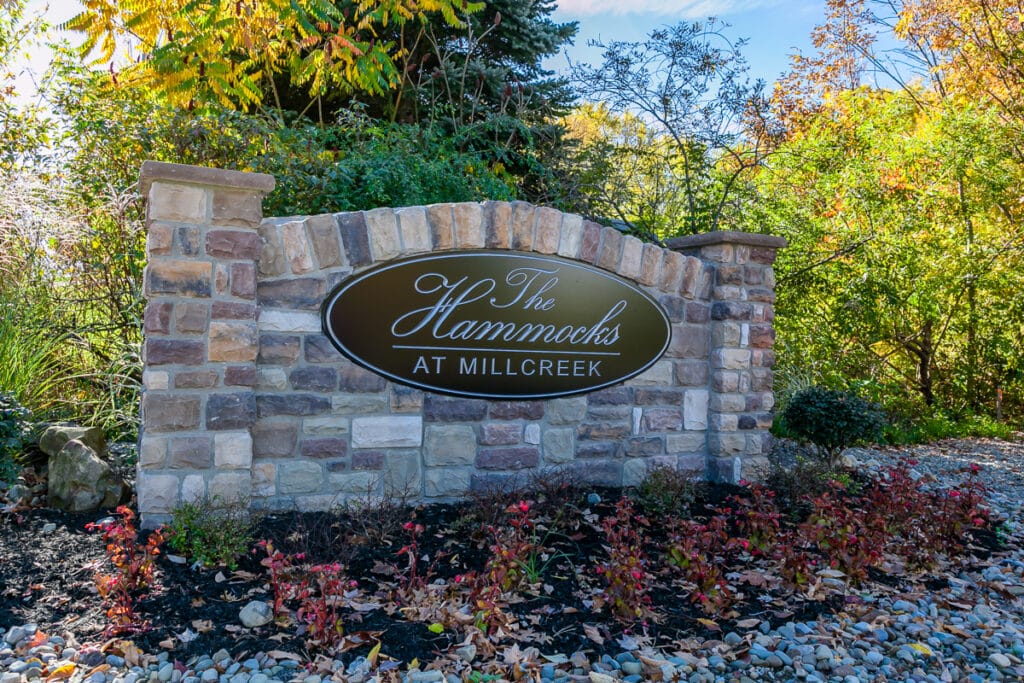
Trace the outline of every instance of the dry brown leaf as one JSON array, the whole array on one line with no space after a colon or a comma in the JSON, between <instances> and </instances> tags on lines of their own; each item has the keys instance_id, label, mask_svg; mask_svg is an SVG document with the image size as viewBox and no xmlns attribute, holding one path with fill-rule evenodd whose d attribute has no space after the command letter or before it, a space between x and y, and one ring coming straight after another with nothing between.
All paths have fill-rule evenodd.
<instances>
[{"instance_id":1,"label":"dry brown leaf","mask_svg":"<svg viewBox=\"0 0 1024 683\"><path fill-rule=\"evenodd\" d=\"M299 662L302 661L301 657L292 653L280 650L272 650L267 653L267 656L277 660L286 659Z\"/></svg>"},{"instance_id":2,"label":"dry brown leaf","mask_svg":"<svg viewBox=\"0 0 1024 683\"><path fill-rule=\"evenodd\" d=\"M595 626L588 624L584 624L583 628L585 635L598 645L604 645L605 640Z\"/></svg>"},{"instance_id":3,"label":"dry brown leaf","mask_svg":"<svg viewBox=\"0 0 1024 683\"><path fill-rule=\"evenodd\" d=\"M213 624L212 620L193 620L191 623L192 627L199 633L205 633L210 632L213 628Z\"/></svg>"},{"instance_id":4,"label":"dry brown leaf","mask_svg":"<svg viewBox=\"0 0 1024 683\"><path fill-rule=\"evenodd\" d=\"M736 622L736 626L740 628L746 629L750 629L755 627L760 624L761 620L757 618L748 618Z\"/></svg>"}]
</instances>

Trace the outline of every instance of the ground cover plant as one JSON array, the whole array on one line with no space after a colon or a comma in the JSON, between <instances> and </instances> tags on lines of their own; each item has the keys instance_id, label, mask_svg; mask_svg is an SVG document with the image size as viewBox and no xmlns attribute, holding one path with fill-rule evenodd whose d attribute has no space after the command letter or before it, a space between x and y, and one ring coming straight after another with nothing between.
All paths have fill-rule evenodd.
<instances>
[{"instance_id":1,"label":"ground cover plant","mask_svg":"<svg viewBox=\"0 0 1024 683\"><path fill-rule=\"evenodd\" d=\"M874 479L848 473L849 484L833 480L824 491L810 488L796 511L770 488L758 484L701 486L684 512L647 511L636 491L602 490L559 483L526 491L491 491L466 504L390 507L385 515L366 505L336 512L267 514L254 529L256 540L231 568L210 556L205 564L159 553L162 535L137 533L130 510L122 509L105 521L42 510L5 515L0 552L23 559L0 567L0 628L32 621L52 630L74 623L78 634L129 638L145 651L171 650L178 658L219 648L288 652L304 658L367 656L379 666L448 656L469 645L481 660L514 647L568 654L580 650L613 653L623 637L665 647L687 637L712 637L739 624L780 623L840 609L859 589L874 582L905 583L933 580L938 570L967 566L997 546L998 521L986 510L977 467L964 469L960 484L946 488L913 476L910 463L882 469ZM265 603L268 621L248 629L239 622L239 612L253 601ZM65 559L53 564L41 525L52 519L62 527L52 533ZM369 518L391 520L389 534L367 534Z\"/></svg>"}]
</instances>

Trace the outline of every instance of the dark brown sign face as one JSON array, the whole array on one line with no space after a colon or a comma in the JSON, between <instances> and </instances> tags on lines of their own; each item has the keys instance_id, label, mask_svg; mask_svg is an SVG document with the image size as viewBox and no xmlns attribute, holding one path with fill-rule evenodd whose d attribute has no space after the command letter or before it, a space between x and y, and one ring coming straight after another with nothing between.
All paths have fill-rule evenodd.
<instances>
[{"instance_id":1,"label":"dark brown sign face","mask_svg":"<svg viewBox=\"0 0 1024 683\"><path fill-rule=\"evenodd\" d=\"M555 257L507 251L464 251L429 254L389 262L344 280L327 298L322 309L324 332L343 354L365 367L395 381L431 391L461 396L507 400L554 397L596 390L619 382L646 370L664 353L670 338L670 323L659 305L641 289L618 277L588 265Z\"/></svg>"}]
</instances>

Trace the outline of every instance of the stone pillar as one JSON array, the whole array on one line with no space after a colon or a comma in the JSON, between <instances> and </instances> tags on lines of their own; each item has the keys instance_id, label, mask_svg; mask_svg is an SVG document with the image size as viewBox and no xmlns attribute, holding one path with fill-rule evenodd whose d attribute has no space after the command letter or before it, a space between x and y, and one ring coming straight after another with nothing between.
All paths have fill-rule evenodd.
<instances>
[{"instance_id":1,"label":"stone pillar","mask_svg":"<svg viewBox=\"0 0 1024 683\"><path fill-rule=\"evenodd\" d=\"M772 267L777 250L787 245L782 237L729 231L722 231L672 239L666 244L670 249L698 257L712 268L709 363L710 367L707 441L708 449L708 475L712 480L734 482L756 478L766 463L765 456L771 445L770 430L774 400L772 388L774 357L774 275Z\"/></svg>"},{"instance_id":2,"label":"stone pillar","mask_svg":"<svg viewBox=\"0 0 1024 683\"><path fill-rule=\"evenodd\" d=\"M225 501L247 499L251 490L253 449L250 429L256 418L255 384L258 347L256 291L257 267L262 243L257 231L262 219L261 198L275 187L273 176L146 161L140 170L140 193L147 198L147 265L144 277L144 294L147 298L144 323L142 419L137 484L139 509L144 526L153 526L167 519L171 510L184 500L216 496Z\"/></svg>"}]
</instances>

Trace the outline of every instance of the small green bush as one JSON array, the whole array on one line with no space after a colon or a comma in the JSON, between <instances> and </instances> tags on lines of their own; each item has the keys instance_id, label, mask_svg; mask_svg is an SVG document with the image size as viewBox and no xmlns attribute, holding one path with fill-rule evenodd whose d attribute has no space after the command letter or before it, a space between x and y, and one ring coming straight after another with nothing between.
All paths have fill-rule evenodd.
<instances>
[{"instance_id":1,"label":"small green bush","mask_svg":"<svg viewBox=\"0 0 1024 683\"><path fill-rule=\"evenodd\" d=\"M682 471L666 466L653 467L637 489L635 500L648 516L685 516L689 511L690 506L698 497L704 484L699 474L692 471Z\"/></svg>"},{"instance_id":2,"label":"small green bush","mask_svg":"<svg viewBox=\"0 0 1024 683\"><path fill-rule=\"evenodd\" d=\"M880 436L886 423L884 413L876 404L870 403L852 393L827 389L813 385L794 394L783 412L782 417L786 430L818 447L818 451L823 460L831 466L835 466L839 454L846 448L857 443L874 440Z\"/></svg>"},{"instance_id":3,"label":"small green bush","mask_svg":"<svg viewBox=\"0 0 1024 683\"><path fill-rule=\"evenodd\" d=\"M215 496L181 504L172 511L172 520L165 529L170 547L177 552L208 567L225 566L234 569L238 558L247 552L253 543L253 531L255 522L244 503L226 503Z\"/></svg>"},{"instance_id":4,"label":"small green bush","mask_svg":"<svg viewBox=\"0 0 1024 683\"><path fill-rule=\"evenodd\" d=\"M14 460L14 456L19 453L23 446L29 431L29 411L21 405L11 393L0 392L0 481L11 482L17 477L20 468Z\"/></svg>"}]
</instances>

